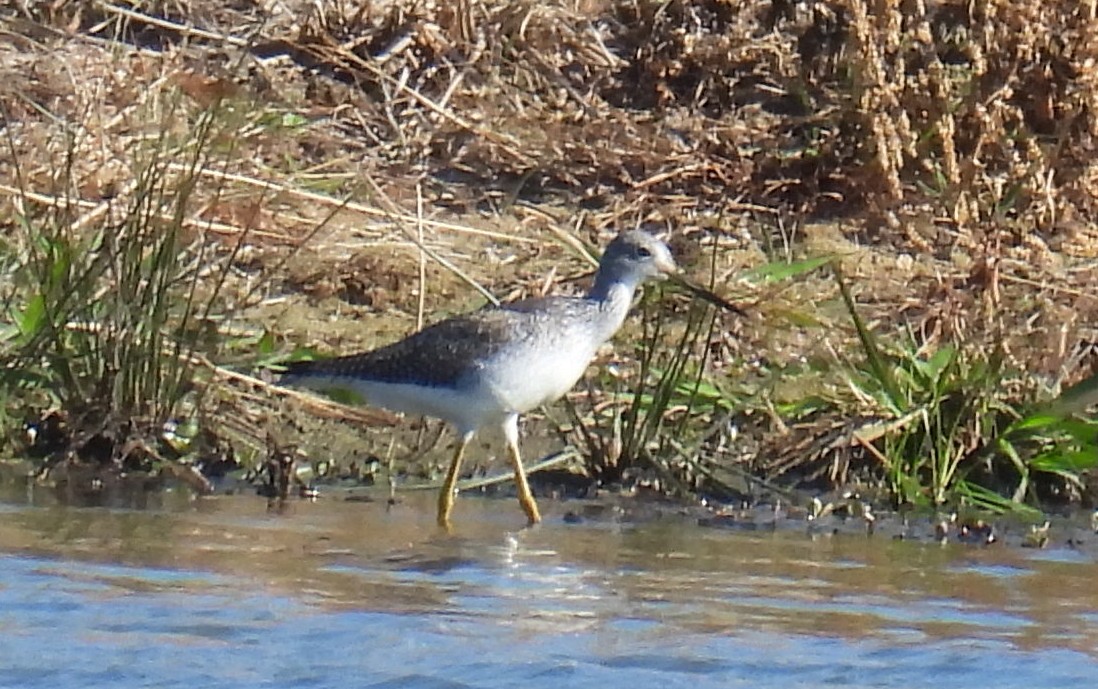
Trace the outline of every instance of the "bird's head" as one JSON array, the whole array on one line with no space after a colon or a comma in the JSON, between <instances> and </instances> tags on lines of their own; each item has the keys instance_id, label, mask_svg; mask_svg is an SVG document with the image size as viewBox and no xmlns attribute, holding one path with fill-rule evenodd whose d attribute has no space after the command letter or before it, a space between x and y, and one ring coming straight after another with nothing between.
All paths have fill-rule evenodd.
<instances>
[{"instance_id":1,"label":"bird's head","mask_svg":"<svg viewBox=\"0 0 1098 689\"><path fill-rule=\"evenodd\" d=\"M662 279L680 272L669 248L664 242L648 232L639 229L622 232L609 244L600 262L600 272L605 272L636 284L653 279Z\"/></svg>"},{"instance_id":2,"label":"bird's head","mask_svg":"<svg viewBox=\"0 0 1098 689\"><path fill-rule=\"evenodd\" d=\"M622 232L609 244L600 263L599 276L596 281L602 280L607 282L619 281L634 287L648 280L669 279L671 283L700 298L725 310L744 316L745 311L711 291L686 279L675 262L667 244L649 232L637 229Z\"/></svg>"}]
</instances>

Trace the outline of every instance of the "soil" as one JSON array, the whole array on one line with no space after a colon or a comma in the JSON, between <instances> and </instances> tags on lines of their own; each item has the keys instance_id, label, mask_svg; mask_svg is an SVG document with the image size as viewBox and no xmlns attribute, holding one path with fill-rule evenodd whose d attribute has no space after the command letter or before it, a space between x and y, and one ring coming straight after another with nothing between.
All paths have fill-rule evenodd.
<instances>
[{"instance_id":1,"label":"soil","mask_svg":"<svg viewBox=\"0 0 1098 689\"><path fill-rule=\"evenodd\" d=\"M713 464L740 467L798 490L836 490L875 476L875 460L849 441L850 430L879 413L868 403L842 417L785 419L776 411L844 386L827 373L857 355L857 337L831 274L822 270L779 282L756 271L775 262L830 255L840 264L868 324L913 332L920 342L1002 347L1028 385L1058 390L1098 371L1098 172L1093 75L1077 67L1098 54L1098 24L1056 3L1029 3L1027 31L997 34L1010 17L960 17L949 2L927 17L927 65L904 53L885 18L846 13L845 3L722 2L627 3L361 3L168 1L94 4L60 1L4 10L0 97L12 160L1 163L6 233L14 236L19 209L73 208L76 226L91 227L123 206L142 155L159 134L184 139L209 113L216 115L208 164L184 220L208 264L221 336L271 334L276 349L344 353L388 343L426 324L488 302L584 289L594 253L619 229L641 224L663 229L688 274L749 312L719 315L713 335L704 345L706 373L736 400L753 400L708 447ZM386 416L359 418L287 397L248 366L257 356L223 347L210 353L204 417L242 465L261 466L273 446L299 454L299 465L333 464L336 476L378 464L410 480L434 481L447 460L446 438L435 423L408 419L397 434ZM525 453L532 460L577 440L576 425L557 408L527 420ZM952 29L983 51L982 106L932 82L940 68L976 69L975 49L954 50ZM636 376L636 346L648 321L634 319L594 364L596 372L615 364L626 383ZM569 398L585 417L619 401L609 391L578 388ZM888 74L844 91L843 61L870 75L878 62ZM680 329L688 298L670 293L660 313ZM502 450L495 441L470 466L482 475ZM1079 51L1069 55L1042 36L1060 36ZM920 123L942 108L948 99L957 115ZM651 478L637 470L624 483L632 489ZM1002 55L1039 55L1023 65ZM590 477L590 465L578 461L571 470ZM957 139L945 144L948 121Z\"/></svg>"}]
</instances>

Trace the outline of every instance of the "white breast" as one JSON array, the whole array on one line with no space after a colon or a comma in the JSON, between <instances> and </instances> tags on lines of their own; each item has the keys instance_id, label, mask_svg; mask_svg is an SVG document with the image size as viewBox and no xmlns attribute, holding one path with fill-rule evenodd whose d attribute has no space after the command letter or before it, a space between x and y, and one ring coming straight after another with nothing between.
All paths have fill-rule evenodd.
<instances>
[{"instance_id":1,"label":"white breast","mask_svg":"<svg viewBox=\"0 0 1098 689\"><path fill-rule=\"evenodd\" d=\"M533 351L525 348L510 350L493 361L491 366L485 369L479 383L499 404L501 408L513 413L522 413L558 399L572 389L585 372L596 352L593 343L577 337L574 342L562 341L551 347L540 347Z\"/></svg>"}]
</instances>

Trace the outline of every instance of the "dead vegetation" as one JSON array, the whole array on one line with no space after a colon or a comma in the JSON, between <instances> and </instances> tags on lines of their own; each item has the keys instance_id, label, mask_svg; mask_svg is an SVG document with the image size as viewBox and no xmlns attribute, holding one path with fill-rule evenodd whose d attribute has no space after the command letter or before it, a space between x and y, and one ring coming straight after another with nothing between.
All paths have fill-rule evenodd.
<instances>
[{"instance_id":1,"label":"dead vegetation","mask_svg":"<svg viewBox=\"0 0 1098 689\"><path fill-rule=\"evenodd\" d=\"M1094 374L1098 306L1098 18L1094 1L757 0L508 2L501 0L422 1L184 0L120 1L52 0L6 5L0 37L0 102L7 155L0 158L6 236L20 217L58 211L76 229L104 224L134 190L134 157L158 127L183 138L200 113L217 110L222 132L179 220L203 258L228 267L218 308L294 342L340 350L390 339L447 310L463 310L480 300L536 292L588 269L573 237L592 241L637 222L665 223L688 264L701 245L720 247L716 284L750 299L760 316L742 325L728 321L708 363L715 378L746 378L760 410L742 425L756 454L734 460L813 483L848 481L851 468L875 462L851 438L862 417L782 419L782 404L830 385L799 362L841 361L854 338L830 279L812 277L794 286L729 283L748 266L806 255L841 255L870 322L907 325L922 343L1001 344L1015 366L1055 389ZM214 404L254 409L263 387L233 379ZM266 416L260 412L236 434L262 437ZM714 462L731 462L724 439L713 444Z\"/></svg>"},{"instance_id":2,"label":"dead vegetation","mask_svg":"<svg viewBox=\"0 0 1098 689\"><path fill-rule=\"evenodd\" d=\"M1020 226L995 241L1080 245L1095 211L1095 62L1098 58L1092 4L1071 2L1017 4L996 2L529 2L244 2L224 4L162 1L149 3L39 2L11 15L9 31L44 48L87 51L104 40L121 41L200 104L230 95L294 112L314 123L311 136L286 137L279 152L299 165L347 171L353 161L386 181L431 180L432 200L465 209L553 199L598 211L624 204L679 214L745 208L800 217L871 217L888 225L886 235L903 233L900 220L915 211L939 231L914 226L902 237L923 251L939 244L937 234L977 247L991 222L1015 221ZM65 94L74 85L43 82L30 57L9 67L25 74L8 91Z\"/></svg>"}]
</instances>

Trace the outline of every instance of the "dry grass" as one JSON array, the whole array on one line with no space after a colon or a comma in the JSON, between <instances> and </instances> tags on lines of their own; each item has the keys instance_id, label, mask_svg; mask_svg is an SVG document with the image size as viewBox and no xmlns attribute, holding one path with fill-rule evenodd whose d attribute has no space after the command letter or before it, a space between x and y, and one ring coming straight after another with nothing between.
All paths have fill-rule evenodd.
<instances>
[{"instance_id":1,"label":"dry grass","mask_svg":"<svg viewBox=\"0 0 1098 689\"><path fill-rule=\"evenodd\" d=\"M867 217L920 250L933 250L943 239L975 247L989 239L1012 246L1034 241L1093 253L1086 236L1096 208L1094 60L1098 60L1092 5L1072 2L986 3L745 2L608 2L238 3L231 5L163 0L149 3L53 2L14 15L12 24L26 46L59 51L89 67L97 50L121 50L99 40L118 40L144 49L130 53L98 105L124 108L156 74L201 102L227 95L302 116L309 130L283 139L276 153L314 175L367 171L384 183L402 209L414 207L414 181L424 180L432 208L444 203L459 211L553 200L595 211L602 225L659 212L669 221L743 209L808 217ZM6 89L43 97L78 90L60 74L35 74L33 56L7 62L17 80ZM69 75L86 87L96 82L78 73ZM930 227L906 222L911 213ZM989 223L1016 227L991 231Z\"/></svg>"},{"instance_id":2,"label":"dry grass","mask_svg":"<svg viewBox=\"0 0 1098 689\"><path fill-rule=\"evenodd\" d=\"M1094 1L889 2L760 0L507 2L498 0L355 2L156 0L142 2L57 1L9 5L3 12L0 97L8 156L0 157L0 200L12 215L66 203L74 224L97 222L132 189L133 154L165 120L148 114L177 104L179 136L200 111L220 107L233 133L206 169L186 226L226 257L239 241L226 311L272 328L290 340L344 350L397 336L449 310L461 310L487 298L513 298L583 274L590 264L568 237L602 241L616 228L648 221L667 225L688 264L701 243L721 247L716 284L770 258L825 253L841 254L871 321L908 323L926 341L1002 341L1018 365L1057 385L1077 380L1095 365L1098 262L1098 25ZM794 288L772 287L752 295L760 316L713 345L712 375L791 371L798 361L832 359L853 341L830 281L809 279ZM802 435L767 421L753 431L788 448L825 447L846 422L818 424ZM787 390L767 377L761 385L773 401L800 395L811 382ZM61 164L67 150L79 153L70 167Z\"/></svg>"}]
</instances>

